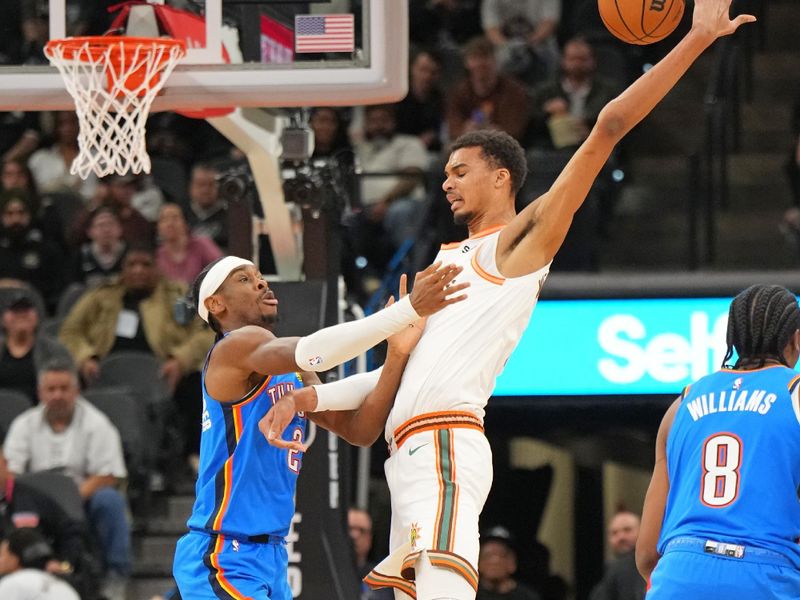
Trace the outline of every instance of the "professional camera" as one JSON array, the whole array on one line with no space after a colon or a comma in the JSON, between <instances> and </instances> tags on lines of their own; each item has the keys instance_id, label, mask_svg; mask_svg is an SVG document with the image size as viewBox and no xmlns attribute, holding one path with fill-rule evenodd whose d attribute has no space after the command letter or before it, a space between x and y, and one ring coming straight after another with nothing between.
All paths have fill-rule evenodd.
<instances>
[{"instance_id":1,"label":"professional camera","mask_svg":"<svg viewBox=\"0 0 800 600\"><path fill-rule=\"evenodd\" d=\"M322 159L310 159L306 161L287 161L283 163L282 174L284 180L283 189L286 202L291 202L310 212L313 218L317 218L322 211L338 220L345 208L352 206L354 197L354 173L352 156L335 156Z\"/></svg>"},{"instance_id":2,"label":"professional camera","mask_svg":"<svg viewBox=\"0 0 800 600\"><path fill-rule=\"evenodd\" d=\"M240 201L247 198L255 192L255 186L252 174L248 164L243 161L238 161L219 173L216 177L218 184L220 197L227 202Z\"/></svg>"}]
</instances>

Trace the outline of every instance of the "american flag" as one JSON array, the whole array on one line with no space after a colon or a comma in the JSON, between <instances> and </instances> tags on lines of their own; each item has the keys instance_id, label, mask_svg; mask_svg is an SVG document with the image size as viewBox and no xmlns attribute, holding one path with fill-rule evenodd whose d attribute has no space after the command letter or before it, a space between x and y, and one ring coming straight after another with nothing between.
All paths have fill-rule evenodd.
<instances>
[{"instance_id":1,"label":"american flag","mask_svg":"<svg viewBox=\"0 0 800 600\"><path fill-rule=\"evenodd\" d=\"M354 31L354 14L331 14L327 15L295 15L295 53L334 52L353 52L355 48Z\"/></svg>"}]
</instances>

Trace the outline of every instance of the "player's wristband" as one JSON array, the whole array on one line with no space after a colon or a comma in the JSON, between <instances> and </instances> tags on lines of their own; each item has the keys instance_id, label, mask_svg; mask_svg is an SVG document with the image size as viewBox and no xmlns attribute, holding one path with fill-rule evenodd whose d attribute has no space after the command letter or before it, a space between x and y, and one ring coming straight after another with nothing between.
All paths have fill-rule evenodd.
<instances>
[{"instance_id":1,"label":"player's wristband","mask_svg":"<svg viewBox=\"0 0 800 600\"><path fill-rule=\"evenodd\" d=\"M400 331L420 318L411 304L408 295L393 305L363 319L335 325L321 330L300 339L296 345L295 360L300 370L325 371L350 360L363 353L388 337Z\"/></svg>"},{"instance_id":2,"label":"player's wristband","mask_svg":"<svg viewBox=\"0 0 800 600\"><path fill-rule=\"evenodd\" d=\"M312 386L315 390L317 395L317 405L313 412L319 412L331 410L352 410L359 407L376 386L383 367L376 370L351 376L344 379L325 384L320 384Z\"/></svg>"}]
</instances>

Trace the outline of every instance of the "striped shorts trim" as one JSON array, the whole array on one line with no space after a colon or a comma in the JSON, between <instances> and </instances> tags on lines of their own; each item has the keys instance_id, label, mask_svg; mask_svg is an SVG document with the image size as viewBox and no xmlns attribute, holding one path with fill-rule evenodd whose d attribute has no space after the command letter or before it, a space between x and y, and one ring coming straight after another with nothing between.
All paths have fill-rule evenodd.
<instances>
[{"instance_id":1,"label":"striped shorts trim","mask_svg":"<svg viewBox=\"0 0 800 600\"><path fill-rule=\"evenodd\" d=\"M414 582L400 577L392 576L383 574L373 570L362 580L372 589L376 589L388 587L397 589L416 599L416 587Z\"/></svg>"},{"instance_id":2,"label":"striped shorts trim","mask_svg":"<svg viewBox=\"0 0 800 600\"><path fill-rule=\"evenodd\" d=\"M483 425L481 420L472 413L463 411L444 411L440 412L427 413L411 418L396 428L392 436L394 449L399 449L410 436L425 431L453 428L471 428L483 432Z\"/></svg>"},{"instance_id":3,"label":"striped shorts trim","mask_svg":"<svg viewBox=\"0 0 800 600\"><path fill-rule=\"evenodd\" d=\"M247 597L241 593L231 584L225 576L224 570L219 563L218 557L223 548L225 538L221 535L212 535L206 553L203 557L203 562L209 571L208 578L209 583L216 596L222 600L247 600Z\"/></svg>"},{"instance_id":4,"label":"striped shorts trim","mask_svg":"<svg viewBox=\"0 0 800 600\"><path fill-rule=\"evenodd\" d=\"M463 577L477 593L479 576L477 571L470 563L460 556L451 552L428 550L427 554L431 564L436 567L448 569ZM415 576L414 567L416 561L421 552L419 551L408 555L403 563L401 572L404 578L409 580L413 580Z\"/></svg>"}]
</instances>

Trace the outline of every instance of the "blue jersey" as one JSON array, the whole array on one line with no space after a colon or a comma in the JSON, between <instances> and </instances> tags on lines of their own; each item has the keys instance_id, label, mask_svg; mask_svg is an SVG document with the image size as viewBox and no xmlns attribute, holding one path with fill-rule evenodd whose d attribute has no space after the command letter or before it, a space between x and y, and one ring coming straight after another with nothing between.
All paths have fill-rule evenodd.
<instances>
[{"instance_id":1,"label":"blue jersey","mask_svg":"<svg viewBox=\"0 0 800 600\"><path fill-rule=\"evenodd\" d=\"M286 536L295 510L294 502L296 483L301 465L302 453L292 450L276 448L268 443L258 428L258 423L277 399L287 392L303 385L299 374L269 376L238 402L221 403L211 397L206 390L204 369L202 380L203 406L199 469L196 487L196 499L188 524L190 529L242 538L264 535ZM284 433L284 438L302 442L305 436L306 418L298 412Z\"/></svg>"},{"instance_id":2,"label":"blue jersey","mask_svg":"<svg viewBox=\"0 0 800 600\"><path fill-rule=\"evenodd\" d=\"M751 371L722 370L703 378L685 390L668 436L666 448L669 492L658 549L662 555L669 540L684 536L710 539L775 551L786 557L800 569L800 502L797 497L800 486L800 407L798 400L800 377L794 370L781 366L773 366Z\"/></svg>"}]
</instances>

